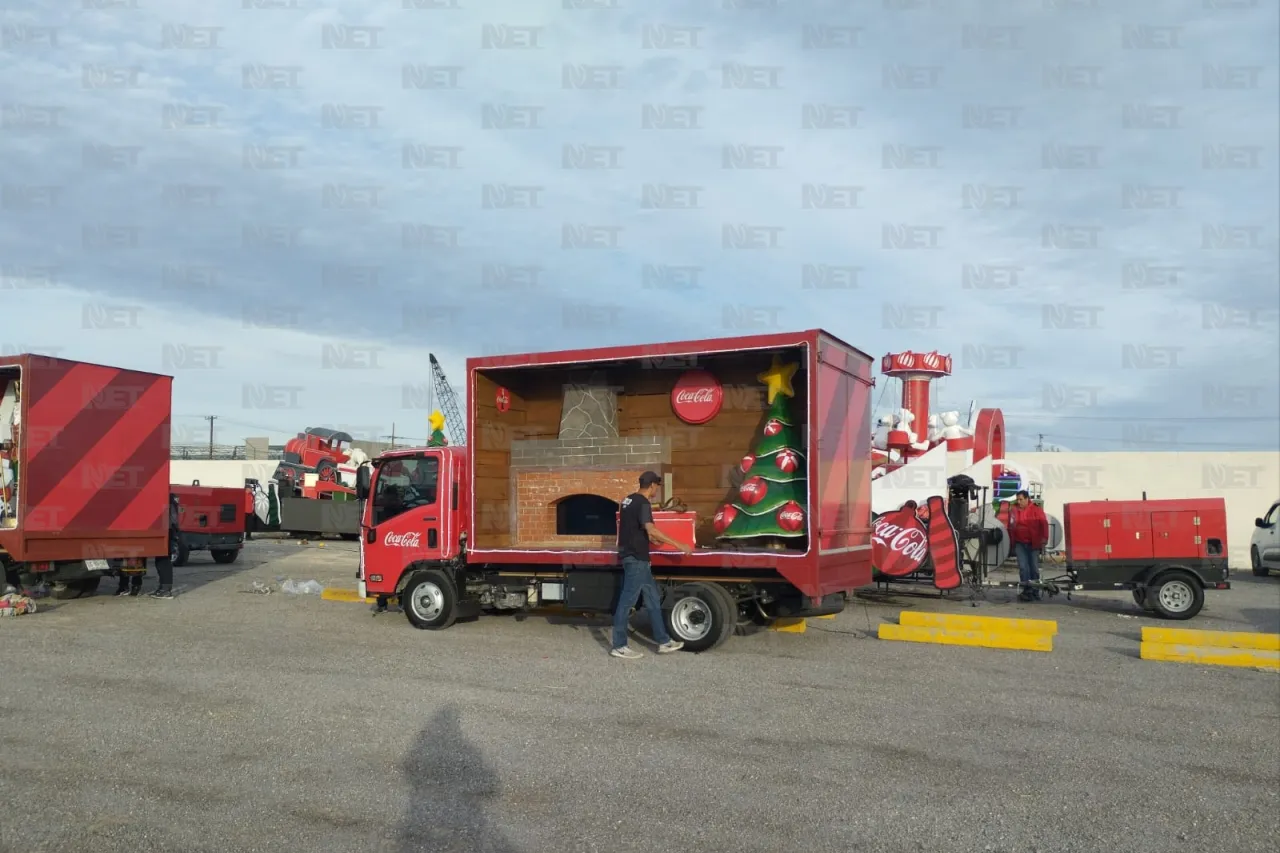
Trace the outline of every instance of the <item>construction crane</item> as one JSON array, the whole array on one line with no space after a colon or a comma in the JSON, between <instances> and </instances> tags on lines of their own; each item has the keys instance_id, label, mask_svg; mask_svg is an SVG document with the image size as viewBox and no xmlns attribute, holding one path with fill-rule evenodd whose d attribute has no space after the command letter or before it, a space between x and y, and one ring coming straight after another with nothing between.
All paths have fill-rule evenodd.
<instances>
[{"instance_id":1,"label":"construction crane","mask_svg":"<svg viewBox=\"0 0 1280 853\"><path fill-rule=\"evenodd\" d=\"M429 354L434 390L441 412L445 417L445 424L450 444L457 446L466 445L465 423L456 397L439 362L433 354Z\"/></svg>"}]
</instances>

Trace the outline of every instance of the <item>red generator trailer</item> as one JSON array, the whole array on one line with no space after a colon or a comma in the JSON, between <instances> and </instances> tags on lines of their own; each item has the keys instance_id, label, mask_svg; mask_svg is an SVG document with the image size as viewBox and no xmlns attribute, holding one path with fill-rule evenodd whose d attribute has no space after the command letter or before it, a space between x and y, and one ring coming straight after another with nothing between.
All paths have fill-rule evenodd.
<instances>
[{"instance_id":1,"label":"red generator trailer","mask_svg":"<svg viewBox=\"0 0 1280 853\"><path fill-rule=\"evenodd\" d=\"M228 487L202 487L197 483L189 486L171 486L170 491L178 505L179 535L174 537L171 546L171 556L174 566L186 565L192 551L209 551L215 563L228 564L236 561L243 546L246 526L244 513L245 489Z\"/></svg>"},{"instance_id":2,"label":"red generator trailer","mask_svg":"<svg viewBox=\"0 0 1280 853\"><path fill-rule=\"evenodd\" d=\"M55 598L77 597L95 591L103 575L130 568L145 568L147 559L163 556L168 552L171 391L172 377L33 354L0 357L0 559L8 585L50 582Z\"/></svg>"},{"instance_id":3,"label":"red generator trailer","mask_svg":"<svg viewBox=\"0 0 1280 853\"><path fill-rule=\"evenodd\" d=\"M742 624L841 612L853 591L871 582L870 397L875 359L820 329L803 332L468 359L466 446L431 447L386 451L357 475L357 497L362 500L359 594L398 598L409 621L420 629L442 629L485 610L520 611L551 603L576 611L611 612L620 598L621 576L617 547L619 505L648 469L664 478L654 519L694 548L691 554L654 547L651 557L667 631L689 651L706 651L723 643Z\"/></svg>"},{"instance_id":4,"label":"red generator trailer","mask_svg":"<svg viewBox=\"0 0 1280 853\"><path fill-rule=\"evenodd\" d=\"M1064 536L1066 544L1067 585L1071 590L1130 590L1139 607L1171 620L1189 620L1200 612L1204 604L1206 590L1229 590L1225 499L1219 498L1075 502L1064 504Z\"/></svg>"}]
</instances>

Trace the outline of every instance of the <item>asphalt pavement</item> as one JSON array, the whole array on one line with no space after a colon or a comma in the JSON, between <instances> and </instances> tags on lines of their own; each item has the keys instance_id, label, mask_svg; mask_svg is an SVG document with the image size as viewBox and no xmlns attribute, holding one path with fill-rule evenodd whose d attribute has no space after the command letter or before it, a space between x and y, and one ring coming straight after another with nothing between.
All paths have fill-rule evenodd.
<instances>
[{"instance_id":1,"label":"asphalt pavement","mask_svg":"<svg viewBox=\"0 0 1280 853\"><path fill-rule=\"evenodd\" d=\"M1140 627L1166 623L1141 614L1126 595L1102 593L1024 605L995 590L978 606L903 596L861 601L833 620L814 620L803 636L768 632L735 638L711 655L676 654L633 661L609 658L604 625L570 618L489 616L439 632L416 631L398 612L373 617L367 605L248 590L288 578L354 587L354 543L310 545L255 539L237 565L217 566L201 553L177 572L178 596L171 602L109 597L42 603L40 613L0 621L0 851L128 851L432 851L583 851L975 851L1272 851L1280 828L1280 675L1255 670L1140 661ZM905 608L1058 619L1060 631L1051 654L879 642L874 626ZM1280 631L1280 579L1245 576L1184 628Z\"/></svg>"}]
</instances>

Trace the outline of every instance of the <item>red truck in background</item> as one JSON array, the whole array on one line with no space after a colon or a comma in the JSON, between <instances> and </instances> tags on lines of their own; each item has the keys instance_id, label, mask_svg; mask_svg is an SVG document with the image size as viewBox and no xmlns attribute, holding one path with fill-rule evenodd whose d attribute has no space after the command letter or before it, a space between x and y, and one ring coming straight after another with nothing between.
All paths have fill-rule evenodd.
<instances>
[{"instance_id":1,"label":"red truck in background","mask_svg":"<svg viewBox=\"0 0 1280 853\"><path fill-rule=\"evenodd\" d=\"M172 377L31 354L0 357L0 452L7 474L0 483L0 559L7 581L51 582L56 598L77 597L95 591L103 575L125 568L143 567L147 559L165 555L169 549L170 432Z\"/></svg>"},{"instance_id":2,"label":"red truck in background","mask_svg":"<svg viewBox=\"0 0 1280 853\"><path fill-rule=\"evenodd\" d=\"M245 511L246 489L226 487L204 487L196 483L188 486L171 485L170 490L178 505L179 527L170 542L172 564L176 567L185 566L192 551L209 551L215 563L228 564L236 561L243 546L246 530Z\"/></svg>"},{"instance_id":3,"label":"red truck in background","mask_svg":"<svg viewBox=\"0 0 1280 853\"><path fill-rule=\"evenodd\" d=\"M693 512L674 512L672 531L691 516L696 548L690 556L655 548L651 559L668 631L690 651L705 651L723 643L741 622L840 613L852 591L871 582L870 421L873 358L820 329L794 333L468 359L466 431L472 445L390 450L357 476L357 497L364 500L358 580L362 596L398 597L410 622L420 629L442 629L484 610L523 610L551 603L577 611L611 611L622 586L616 548L618 502L636 488L640 472L655 469L668 479L663 495L697 505ZM720 539L719 509L740 492L754 436L772 433L757 378L773 358L794 364L795 413L803 446L786 459L807 479L805 508L787 508L790 538L738 545ZM591 410L598 413L589 430L574 419ZM691 403L699 412L681 417L677 406Z\"/></svg>"}]
</instances>

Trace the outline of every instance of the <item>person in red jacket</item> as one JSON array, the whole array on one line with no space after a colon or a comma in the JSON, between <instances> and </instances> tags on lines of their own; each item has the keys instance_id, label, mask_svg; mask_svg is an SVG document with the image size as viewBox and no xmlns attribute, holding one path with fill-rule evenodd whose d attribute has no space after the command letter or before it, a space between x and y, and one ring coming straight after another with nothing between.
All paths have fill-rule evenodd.
<instances>
[{"instance_id":1,"label":"person in red jacket","mask_svg":"<svg viewBox=\"0 0 1280 853\"><path fill-rule=\"evenodd\" d=\"M1022 490L1016 493L1015 506L1011 511L1009 532L1019 569L1021 587L1020 600L1031 601L1040 599L1040 591L1031 584L1040 580L1038 556L1049 538L1048 521L1042 509L1030 501L1028 491Z\"/></svg>"}]
</instances>

